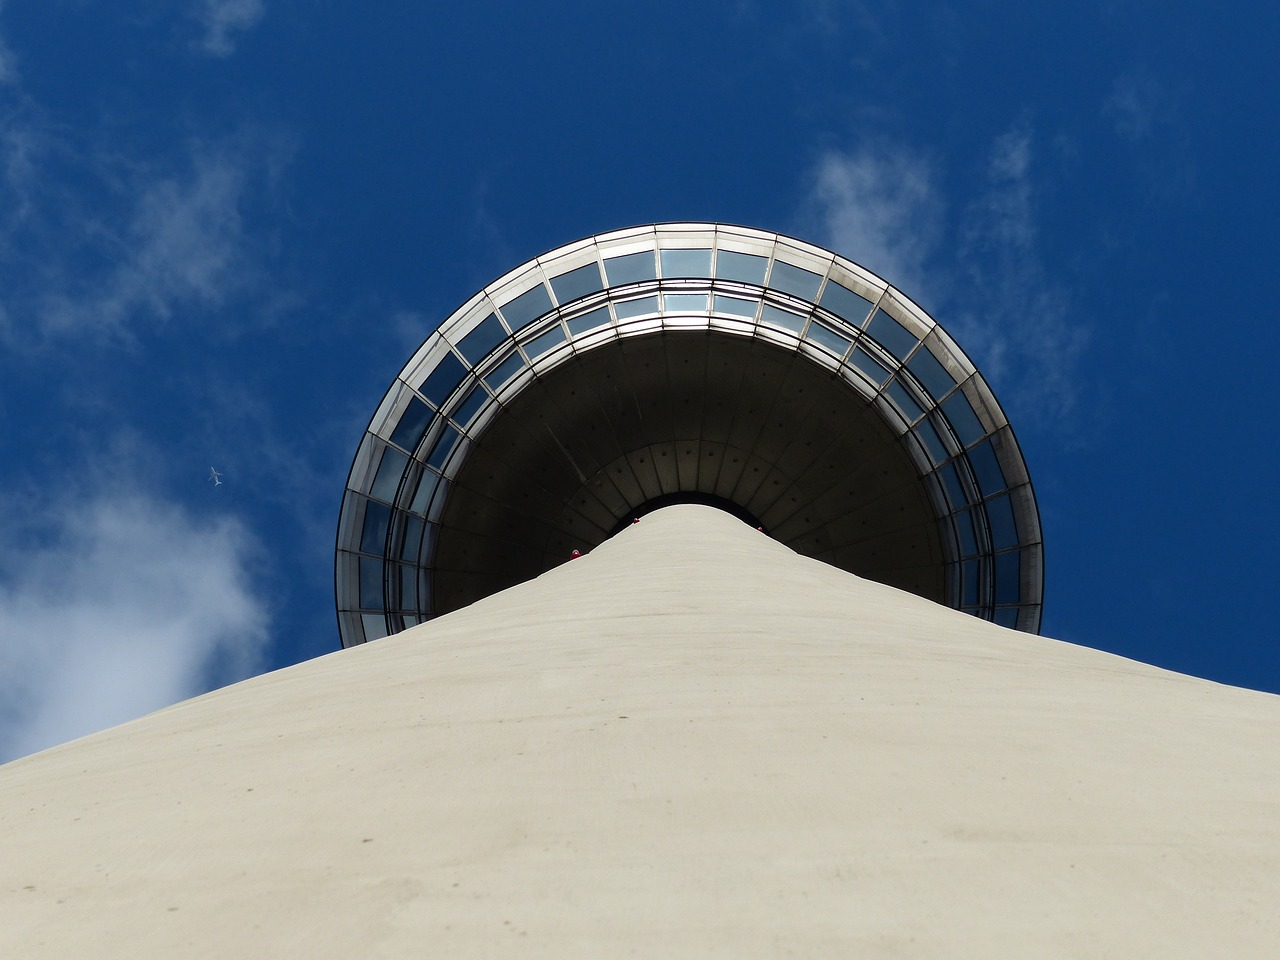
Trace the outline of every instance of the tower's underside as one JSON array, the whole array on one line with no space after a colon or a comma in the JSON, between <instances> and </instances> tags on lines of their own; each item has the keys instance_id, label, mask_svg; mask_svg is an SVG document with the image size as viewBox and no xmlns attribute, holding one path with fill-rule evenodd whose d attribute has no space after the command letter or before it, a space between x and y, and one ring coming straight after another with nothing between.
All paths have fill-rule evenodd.
<instances>
[{"instance_id":1,"label":"tower's underside","mask_svg":"<svg viewBox=\"0 0 1280 960\"><path fill-rule=\"evenodd\" d=\"M1007 630L803 557L711 507L679 506L655 512L582 558L429 624L216 692L0 769L0 955L8 957L443 956L1053 956L1272 957L1280 937L1280 698L1188 678L1085 648Z\"/></svg>"}]
</instances>

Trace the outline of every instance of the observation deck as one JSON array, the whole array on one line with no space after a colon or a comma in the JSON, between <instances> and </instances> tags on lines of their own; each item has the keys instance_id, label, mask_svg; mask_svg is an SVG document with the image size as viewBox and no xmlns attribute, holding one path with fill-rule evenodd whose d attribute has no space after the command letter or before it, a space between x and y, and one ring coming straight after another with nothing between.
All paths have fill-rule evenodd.
<instances>
[{"instance_id":1,"label":"observation deck","mask_svg":"<svg viewBox=\"0 0 1280 960\"><path fill-rule=\"evenodd\" d=\"M651 508L683 500L730 508L798 552L1008 627L1038 633L1043 589L1043 552L1037 505L1023 457L1005 415L975 365L934 319L886 281L831 251L779 234L720 224L672 223L613 231L559 247L520 266L481 290L444 321L405 365L375 412L353 460L341 510L335 576L341 640L346 647L398 632L529 579L591 548Z\"/></svg>"}]
</instances>

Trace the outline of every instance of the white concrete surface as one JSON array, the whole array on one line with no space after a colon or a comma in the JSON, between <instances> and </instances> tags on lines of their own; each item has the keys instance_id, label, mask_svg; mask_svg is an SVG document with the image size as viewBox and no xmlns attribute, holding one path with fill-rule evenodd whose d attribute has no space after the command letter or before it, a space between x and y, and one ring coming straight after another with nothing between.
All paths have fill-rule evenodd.
<instances>
[{"instance_id":1,"label":"white concrete surface","mask_svg":"<svg viewBox=\"0 0 1280 960\"><path fill-rule=\"evenodd\" d=\"M1273 957L1280 953L1280 697L1216 685L1056 641L1012 633L798 556L723 513L692 505L656 512L584 558L427 626L248 681L0 768L0 957L743 957Z\"/></svg>"}]
</instances>

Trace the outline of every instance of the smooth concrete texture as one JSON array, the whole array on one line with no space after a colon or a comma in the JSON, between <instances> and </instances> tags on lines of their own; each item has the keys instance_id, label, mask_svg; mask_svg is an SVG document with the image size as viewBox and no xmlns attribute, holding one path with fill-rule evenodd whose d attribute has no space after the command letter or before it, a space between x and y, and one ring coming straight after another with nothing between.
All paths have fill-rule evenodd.
<instances>
[{"instance_id":1,"label":"smooth concrete texture","mask_svg":"<svg viewBox=\"0 0 1280 960\"><path fill-rule=\"evenodd\" d=\"M1275 957L1280 939L1280 698L1196 680L1077 646L1004 630L806 558L709 507L677 506L654 513L582 558L428 625L233 686L0 769L0 957L813 957Z\"/></svg>"}]
</instances>

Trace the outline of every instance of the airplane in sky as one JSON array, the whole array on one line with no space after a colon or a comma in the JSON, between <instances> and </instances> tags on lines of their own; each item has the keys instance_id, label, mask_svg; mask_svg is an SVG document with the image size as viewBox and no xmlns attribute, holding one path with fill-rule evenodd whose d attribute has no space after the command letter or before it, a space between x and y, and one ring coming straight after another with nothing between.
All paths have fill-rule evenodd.
<instances>
[{"instance_id":1,"label":"airplane in sky","mask_svg":"<svg viewBox=\"0 0 1280 960\"><path fill-rule=\"evenodd\" d=\"M223 484L221 480L222 473L211 467L208 479L213 481L216 486Z\"/></svg>"}]
</instances>

